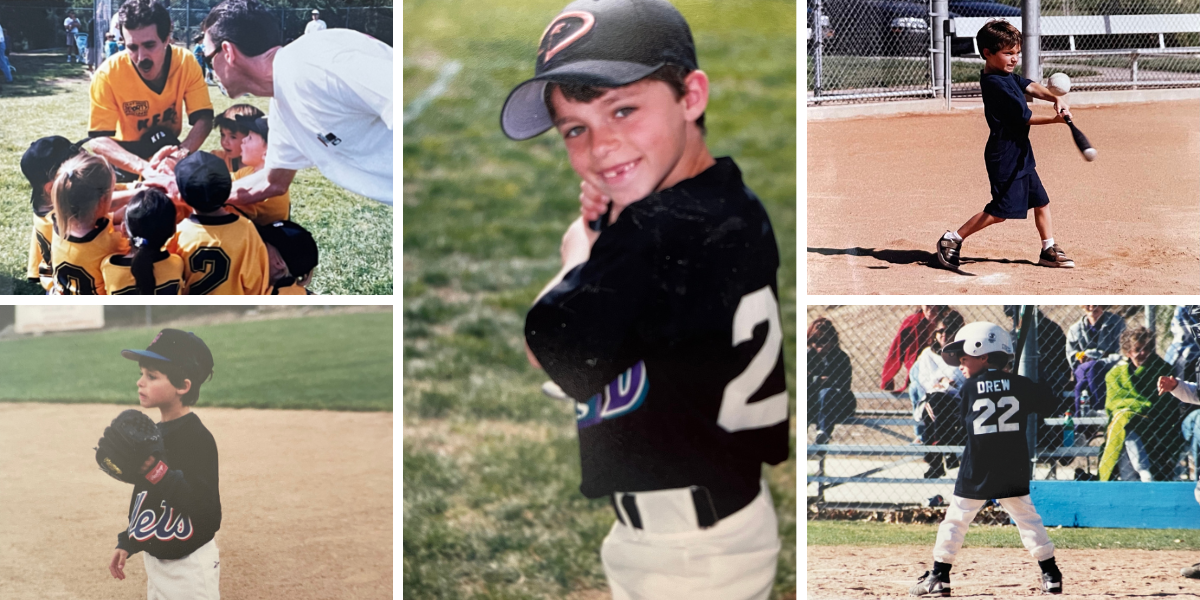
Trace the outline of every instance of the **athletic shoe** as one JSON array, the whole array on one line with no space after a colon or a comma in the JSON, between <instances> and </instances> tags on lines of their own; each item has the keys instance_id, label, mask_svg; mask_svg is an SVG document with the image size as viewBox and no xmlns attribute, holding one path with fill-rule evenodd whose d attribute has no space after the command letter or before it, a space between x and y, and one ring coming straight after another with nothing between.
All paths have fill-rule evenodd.
<instances>
[{"instance_id":1,"label":"athletic shoe","mask_svg":"<svg viewBox=\"0 0 1200 600\"><path fill-rule=\"evenodd\" d=\"M1039 265L1048 267L1071 268L1075 266L1074 262L1068 258L1060 246L1056 244L1042 251L1039 258Z\"/></svg>"},{"instance_id":2,"label":"athletic shoe","mask_svg":"<svg viewBox=\"0 0 1200 600\"><path fill-rule=\"evenodd\" d=\"M1181 568L1181 574L1183 577L1195 579L1200 579L1200 562L1189 567Z\"/></svg>"},{"instance_id":3,"label":"athletic shoe","mask_svg":"<svg viewBox=\"0 0 1200 600\"><path fill-rule=\"evenodd\" d=\"M937 249L937 258L941 265L947 268L958 269L960 265L960 259L961 241L957 242L943 236L938 240Z\"/></svg>"},{"instance_id":4,"label":"athletic shoe","mask_svg":"<svg viewBox=\"0 0 1200 600\"><path fill-rule=\"evenodd\" d=\"M918 580L916 584L910 589L910 595L915 596L938 595L938 596L949 597L951 593L950 583L941 579L934 575L932 571L926 571Z\"/></svg>"},{"instance_id":5,"label":"athletic shoe","mask_svg":"<svg viewBox=\"0 0 1200 600\"><path fill-rule=\"evenodd\" d=\"M943 477L946 473L943 458L940 454L936 454L934 459L930 463L928 469L923 475L923 479L935 479Z\"/></svg>"},{"instance_id":6,"label":"athletic shoe","mask_svg":"<svg viewBox=\"0 0 1200 600\"><path fill-rule=\"evenodd\" d=\"M1041 576L1041 584L1042 592L1046 594L1062 594L1062 578L1061 573L1053 574L1043 572Z\"/></svg>"}]
</instances>

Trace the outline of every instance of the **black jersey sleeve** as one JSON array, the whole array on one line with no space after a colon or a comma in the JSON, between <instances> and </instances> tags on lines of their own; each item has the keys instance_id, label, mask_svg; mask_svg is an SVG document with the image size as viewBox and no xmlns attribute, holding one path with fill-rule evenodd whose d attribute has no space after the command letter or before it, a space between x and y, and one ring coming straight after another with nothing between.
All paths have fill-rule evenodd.
<instances>
[{"instance_id":1,"label":"black jersey sleeve","mask_svg":"<svg viewBox=\"0 0 1200 600\"><path fill-rule=\"evenodd\" d=\"M619 219L597 239L586 262L569 272L559 284L539 299L527 315L525 334L530 348L546 372L571 398L584 399L598 392L607 384L638 361L636 338L642 334L637 325L646 311L651 310L658 263L655 239L655 227L646 219L636 217Z\"/></svg>"}]
</instances>

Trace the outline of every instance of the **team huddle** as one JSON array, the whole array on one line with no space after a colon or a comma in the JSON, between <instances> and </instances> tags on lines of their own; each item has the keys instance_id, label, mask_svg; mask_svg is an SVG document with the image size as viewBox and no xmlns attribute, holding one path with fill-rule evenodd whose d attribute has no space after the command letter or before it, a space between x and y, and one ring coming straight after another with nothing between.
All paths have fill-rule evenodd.
<instances>
[{"instance_id":1,"label":"team huddle","mask_svg":"<svg viewBox=\"0 0 1200 600\"><path fill-rule=\"evenodd\" d=\"M60 135L35 140L22 157L21 168L32 188L33 229L27 274L51 295L126 294L307 294L319 256L313 235L291 220L290 187L297 170L314 166L338 186L385 203L391 203L391 47L362 33L343 29L313 30L284 47L277 17L254 0L224 0L202 22L196 54L172 44L170 13L158 0L127 0L114 17L125 46L96 69L91 85L87 140L73 143ZM246 94L270 98L270 117L254 106L238 103L216 116L204 73L211 72L222 92L234 98ZM219 130L221 150L211 153L200 150L214 129ZM184 118L191 127L182 139Z\"/></svg>"}]
</instances>

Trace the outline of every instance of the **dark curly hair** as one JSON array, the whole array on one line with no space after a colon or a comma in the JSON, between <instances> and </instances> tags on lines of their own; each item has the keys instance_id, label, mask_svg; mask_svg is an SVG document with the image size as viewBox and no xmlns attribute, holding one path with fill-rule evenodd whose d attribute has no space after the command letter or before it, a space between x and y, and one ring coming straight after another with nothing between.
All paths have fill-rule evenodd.
<instances>
[{"instance_id":1,"label":"dark curly hair","mask_svg":"<svg viewBox=\"0 0 1200 600\"><path fill-rule=\"evenodd\" d=\"M163 4L155 0L128 0L121 5L118 14L118 19L123 29L128 30L139 29L153 24L161 41L167 40L171 33L171 23L169 11Z\"/></svg>"},{"instance_id":2,"label":"dark curly hair","mask_svg":"<svg viewBox=\"0 0 1200 600\"><path fill-rule=\"evenodd\" d=\"M838 334L834 325L830 319L823 317L819 317L812 322L808 327L807 332L807 344L809 347L816 346L831 347L836 348L840 347L840 342Z\"/></svg>"}]
</instances>

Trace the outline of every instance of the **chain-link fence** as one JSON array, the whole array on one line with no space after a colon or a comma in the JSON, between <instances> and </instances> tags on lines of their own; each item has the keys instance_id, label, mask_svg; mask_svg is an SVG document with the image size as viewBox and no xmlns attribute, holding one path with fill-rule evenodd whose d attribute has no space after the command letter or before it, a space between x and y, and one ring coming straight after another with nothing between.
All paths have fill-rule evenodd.
<instances>
[{"instance_id":1,"label":"chain-link fence","mask_svg":"<svg viewBox=\"0 0 1200 600\"><path fill-rule=\"evenodd\" d=\"M953 415L958 409L958 390L964 378L941 360L935 350L944 338L948 344L964 322L989 321L1012 331L1015 342L1021 313L1030 315L1029 335L1020 364L1008 368L1047 384L1057 400L1052 417L1031 420L1027 427L1034 479L1159 481L1195 478L1200 406L1183 402L1171 393L1158 393L1159 376L1174 376L1181 382L1175 392L1182 395L1195 381L1200 348L1191 327L1197 324L1195 307L1155 306L1036 306L956 306L809 306L808 311L807 394L807 495L812 519L826 509L880 509L935 505L951 496L966 434ZM1131 354L1140 367L1131 369Z\"/></svg>"},{"instance_id":2,"label":"chain-link fence","mask_svg":"<svg viewBox=\"0 0 1200 600\"><path fill-rule=\"evenodd\" d=\"M68 11L74 11L81 24L79 31L88 34L91 41L103 40L105 31L95 31L94 4L66 6L61 3L16 2L0 0L0 25L3 29L8 49L14 52L60 49L66 50L66 34L64 26ZM363 32L388 44L393 45L393 7L389 5L372 7L317 6L328 28L348 28ZM199 32L199 25L219 0L174 0L169 7L173 26L172 37L175 42L190 47ZM312 7L273 7L266 2L272 12L276 14L286 43L301 36L311 18ZM120 0L112 0L109 6L114 15L121 5Z\"/></svg>"},{"instance_id":3,"label":"chain-link fence","mask_svg":"<svg viewBox=\"0 0 1200 600\"><path fill-rule=\"evenodd\" d=\"M1200 86L1200 0L1045 0L1039 3L1041 74L1062 72L1072 76L1072 90ZM806 34L808 38L808 103L869 101L892 98L933 97L942 94L941 75L944 68L943 36L934 1L882 0L809 0ZM949 76L955 96L979 95L979 76L984 64L972 39L982 24L993 18L1002 18L1021 28L1022 3L1018 0L949 0L946 14L957 26L949 45L951 60Z\"/></svg>"}]
</instances>

